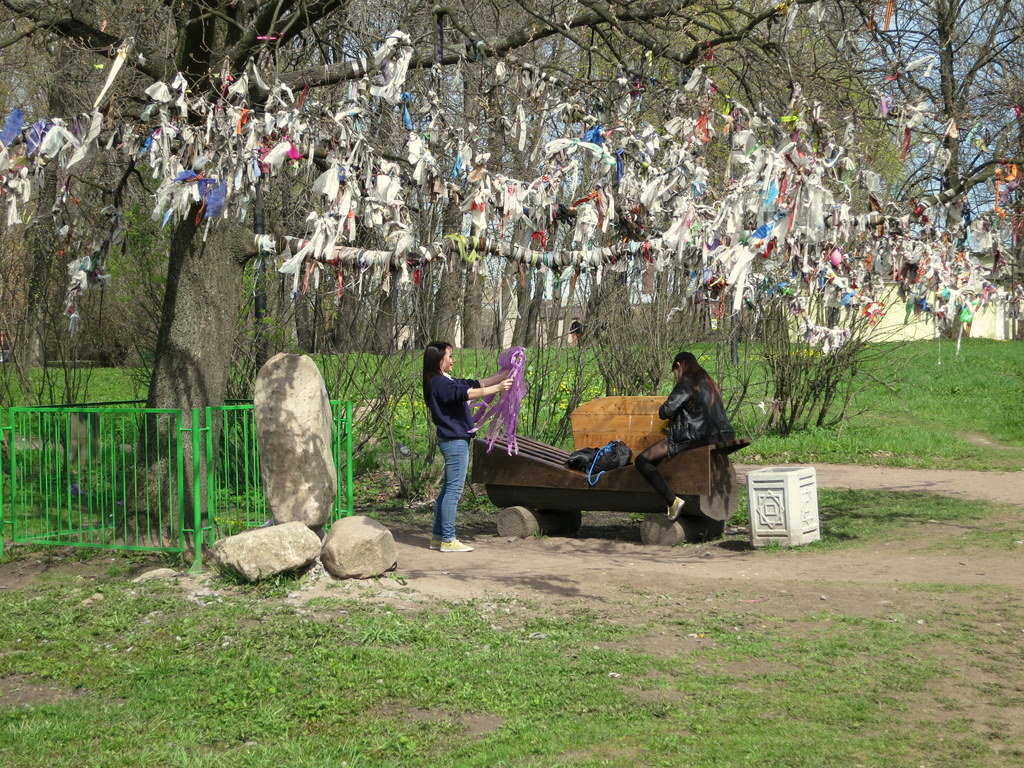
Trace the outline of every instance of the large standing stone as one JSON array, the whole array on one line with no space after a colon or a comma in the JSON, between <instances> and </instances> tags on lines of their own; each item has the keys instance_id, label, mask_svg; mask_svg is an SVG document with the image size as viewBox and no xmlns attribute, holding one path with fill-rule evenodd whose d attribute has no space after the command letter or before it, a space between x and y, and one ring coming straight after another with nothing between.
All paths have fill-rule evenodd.
<instances>
[{"instance_id":1,"label":"large standing stone","mask_svg":"<svg viewBox=\"0 0 1024 768\"><path fill-rule=\"evenodd\" d=\"M219 565L236 573L246 580L252 582L284 572L297 569L312 563L320 552L320 540L316 533L302 523L297 521L247 531L216 541L213 547L213 555Z\"/></svg>"},{"instance_id":2,"label":"large standing stone","mask_svg":"<svg viewBox=\"0 0 1024 768\"><path fill-rule=\"evenodd\" d=\"M335 497L337 479L331 450L332 416L328 396L319 370L310 357L283 353L274 356L260 370L255 384L254 412L260 456L261 476L269 510L277 523L299 521L312 528L321 527L328 522Z\"/></svg>"},{"instance_id":3,"label":"large standing stone","mask_svg":"<svg viewBox=\"0 0 1024 768\"><path fill-rule=\"evenodd\" d=\"M397 566L396 548L391 532L377 521L364 516L353 516L336 521L324 541L321 555L324 567L337 578L368 578L381 575Z\"/></svg>"}]
</instances>

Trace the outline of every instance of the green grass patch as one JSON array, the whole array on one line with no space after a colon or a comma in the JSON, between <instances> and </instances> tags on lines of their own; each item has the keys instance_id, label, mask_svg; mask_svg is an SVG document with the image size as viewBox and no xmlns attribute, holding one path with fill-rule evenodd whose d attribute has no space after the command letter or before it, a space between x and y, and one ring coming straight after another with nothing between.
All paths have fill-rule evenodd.
<instances>
[{"instance_id":1,"label":"green grass patch","mask_svg":"<svg viewBox=\"0 0 1024 768\"><path fill-rule=\"evenodd\" d=\"M994 749L969 729L953 730L928 723L907 729L907 696L920 692L944 670L927 651L929 629L890 620L816 612L785 619L702 607L702 595L688 599L686 613L657 626L674 638L700 637L699 650L652 654L633 650L635 638L652 627L626 628L583 610L561 617L544 616L535 605L514 601L487 601L435 606L417 614L348 600L321 599L296 609L261 588L240 588L221 581L187 599L177 586L160 583L138 585L102 576L94 584L55 579L0 593L0 690L36 699L12 706L0 700L0 762L12 768L79 766L359 766L655 766L827 768L917 766L991 767ZM964 621L941 630L956 640L971 627ZM934 740L941 735L945 749L933 754ZM97 590L104 599L82 605Z\"/></svg>"},{"instance_id":2,"label":"green grass patch","mask_svg":"<svg viewBox=\"0 0 1024 768\"><path fill-rule=\"evenodd\" d=\"M895 536L906 536L913 526L928 523L948 524L956 527L959 534L967 527L970 533L976 533L979 541L991 538L999 541L1004 545L1019 538L1019 526L990 522L993 515L1011 508L981 500L971 500L920 493L847 489L824 489L818 488L818 502L821 537L819 541L787 551L799 553L874 542ZM739 512L729 521L731 526L747 526L749 521L745 487L740 488Z\"/></svg>"},{"instance_id":3,"label":"green grass patch","mask_svg":"<svg viewBox=\"0 0 1024 768\"><path fill-rule=\"evenodd\" d=\"M913 525L933 522L966 524L978 521L991 514L998 506L985 501L967 500L926 494L861 490L836 490L818 489L819 518L821 522L822 540L814 547L827 547L852 542L866 542L890 536L898 530L903 536Z\"/></svg>"},{"instance_id":4,"label":"green grass patch","mask_svg":"<svg viewBox=\"0 0 1024 768\"><path fill-rule=\"evenodd\" d=\"M859 390L845 423L834 429L814 429L784 437L770 434L757 436L755 445L740 455L766 462L847 463L936 468L1018 470L1024 463L1024 344L977 339L963 344L958 355L953 342L942 340L878 346L892 350L878 362L880 381Z\"/></svg>"},{"instance_id":5,"label":"green grass patch","mask_svg":"<svg viewBox=\"0 0 1024 768\"><path fill-rule=\"evenodd\" d=\"M147 395L143 380L138 371L132 368L109 368L97 367L70 369L66 370L54 367L28 371L27 392L19 385L15 372L8 366L0 366L0 391L6 401L0 403L1 407L137 401L145 400Z\"/></svg>"}]
</instances>

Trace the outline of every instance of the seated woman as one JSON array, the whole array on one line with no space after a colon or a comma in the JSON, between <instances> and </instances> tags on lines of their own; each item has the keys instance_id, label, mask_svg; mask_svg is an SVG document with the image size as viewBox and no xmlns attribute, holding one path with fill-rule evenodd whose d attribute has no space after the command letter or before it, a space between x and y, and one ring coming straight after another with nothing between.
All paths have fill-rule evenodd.
<instances>
[{"instance_id":1,"label":"seated woman","mask_svg":"<svg viewBox=\"0 0 1024 768\"><path fill-rule=\"evenodd\" d=\"M664 478L654 463L692 448L734 439L733 428L725 412L719 388L690 352L681 352L674 358L673 367L676 383L667 400L659 407L659 416L671 422L668 437L653 444L635 457L635 468L666 501L668 518L673 521L679 516L685 501L671 492Z\"/></svg>"}]
</instances>

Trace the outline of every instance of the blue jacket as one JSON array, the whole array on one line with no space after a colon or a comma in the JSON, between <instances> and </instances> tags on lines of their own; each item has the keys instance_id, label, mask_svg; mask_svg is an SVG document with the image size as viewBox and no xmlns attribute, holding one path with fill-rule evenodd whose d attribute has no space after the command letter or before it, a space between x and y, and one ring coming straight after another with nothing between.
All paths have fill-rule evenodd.
<instances>
[{"instance_id":1,"label":"blue jacket","mask_svg":"<svg viewBox=\"0 0 1024 768\"><path fill-rule=\"evenodd\" d=\"M479 380L467 379L453 379L442 374L432 377L428 384L428 393L427 404L432 420L437 428L438 439L471 439L476 431L471 418L468 402L468 391L473 388L480 388Z\"/></svg>"}]
</instances>

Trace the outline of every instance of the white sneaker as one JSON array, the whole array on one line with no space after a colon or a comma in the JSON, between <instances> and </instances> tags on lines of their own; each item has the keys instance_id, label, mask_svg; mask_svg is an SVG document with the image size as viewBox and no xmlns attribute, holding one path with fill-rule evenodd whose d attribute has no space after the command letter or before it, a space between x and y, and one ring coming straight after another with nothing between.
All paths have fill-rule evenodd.
<instances>
[{"instance_id":1,"label":"white sneaker","mask_svg":"<svg viewBox=\"0 0 1024 768\"><path fill-rule=\"evenodd\" d=\"M473 547L464 544L457 539L449 542L442 542L440 546L440 552L468 552L473 551Z\"/></svg>"}]
</instances>

